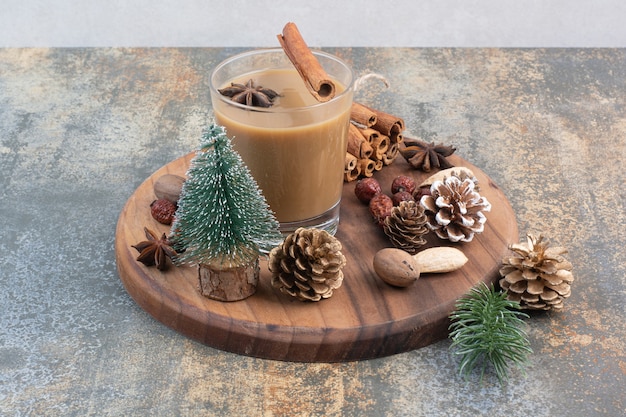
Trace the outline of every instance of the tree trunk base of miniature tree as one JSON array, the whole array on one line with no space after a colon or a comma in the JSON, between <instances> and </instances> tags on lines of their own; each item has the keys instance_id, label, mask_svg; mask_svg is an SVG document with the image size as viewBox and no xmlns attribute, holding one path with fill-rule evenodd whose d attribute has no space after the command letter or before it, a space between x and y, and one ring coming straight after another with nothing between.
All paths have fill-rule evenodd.
<instances>
[{"instance_id":1,"label":"tree trunk base of miniature tree","mask_svg":"<svg viewBox=\"0 0 626 417\"><path fill-rule=\"evenodd\" d=\"M235 301L242 300L254 294L258 285L260 271L258 257L256 259L245 265L237 267L222 267L218 265L201 264L198 269L200 292L203 296L220 301Z\"/></svg>"}]
</instances>

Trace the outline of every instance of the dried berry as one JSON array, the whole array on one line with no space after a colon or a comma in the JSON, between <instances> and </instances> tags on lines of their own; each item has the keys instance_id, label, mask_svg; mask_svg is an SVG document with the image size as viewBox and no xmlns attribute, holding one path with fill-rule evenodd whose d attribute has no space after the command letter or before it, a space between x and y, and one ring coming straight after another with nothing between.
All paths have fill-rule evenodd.
<instances>
[{"instance_id":1,"label":"dried berry","mask_svg":"<svg viewBox=\"0 0 626 417\"><path fill-rule=\"evenodd\" d=\"M355 186L355 194L360 201L366 204L368 204L373 197L383 192L378 181L374 178L368 177L369 178L364 178L358 181Z\"/></svg>"},{"instance_id":2,"label":"dried berry","mask_svg":"<svg viewBox=\"0 0 626 417\"><path fill-rule=\"evenodd\" d=\"M422 196L427 195L431 195L430 190L430 185L426 185L428 186L423 186L416 189L413 194L414 200L419 202Z\"/></svg>"},{"instance_id":3,"label":"dried berry","mask_svg":"<svg viewBox=\"0 0 626 417\"><path fill-rule=\"evenodd\" d=\"M413 178L404 175L400 175L395 178L394 179L391 186L391 194L395 194L400 191L405 191L411 194L413 193L416 187L416 184Z\"/></svg>"},{"instance_id":4,"label":"dried berry","mask_svg":"<svg viewBox=\"0 0 626 417\"><path fill-rule=\"evenodd\" d=\"M150 204L151 212L152 217L160 223L167 225L169 225L173 222L175 213L177 208L174 203L166 199L157 199Z\"/></svg>"},{"instance_id":5,"label":"dried berry","mask_svg":"<svg viewBox=\"0 0 626 417\"><path fill-rule=\"evenodd\" d=\"M391 198L388 195L380 193L382 194L378 194L371 199L369 203L369 210L375 221L379 226L383 227L385 218L386 218L390 215L393 208L393 203Z\"/></svg>"},{"instance_id":6,"label":"dried berry","mask_svg":"<svg viewBox=\"0 0 626 417\"><path fill-rule=\"evenodd\" d=\"M392 201L394 206L399 206L399 204L403 201L415 201L415 200L412 194L406 191L400 191L395 193L392 197Z\"/></svg>"}]
</instances>

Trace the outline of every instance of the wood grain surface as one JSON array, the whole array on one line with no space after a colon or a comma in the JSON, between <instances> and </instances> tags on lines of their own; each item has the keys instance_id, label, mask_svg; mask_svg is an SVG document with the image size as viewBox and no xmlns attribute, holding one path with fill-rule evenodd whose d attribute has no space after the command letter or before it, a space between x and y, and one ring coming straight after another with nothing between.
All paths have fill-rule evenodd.
<instances>
[{"instance_id":1,"label":"wood grain surface","mask_svg":"<svg viewBox=\"0 0 626 417\"><path fill-rule=\"evenodd\" d=\"M118 272L127 291L140 307L165 325L189 337L212 347L248 356L290 361L313 362L333 362L359 360L386 356L419 348L447 337L450 313L456 300L481 281L488 283L497 280L501 257L508 253L507 244L518 241L517 222L513 211L503 192L478 168L454 154L449 160L456 166L466 166L473 170L479 180L480 192L492 205L484 232L476 236L472 242L456 244L441 240L430 234L425 248L435 246L453 246L462 250L469 259L468 263L458 271L444 274L424 274L414 285L402 289L389 286L380 280L373 271L372 260L377 250L392 246L382 231L374 225L366 205L359 202L354 195L354 182L345 184L341 206L341 220L336 236L342 243L347 262L343 284L331 298L314 303L297 301L272 289L266 259L261 260L261 278L256 294L246 300L228 303L207 299L199 294L197 269L171 266L163 272L136 262L137 252L130 246L144 239L143 227L160 232L168 232L169 228L156 222L150 215L149 205L155 198L152 187L155 180L163 174L170 173L185 176L192 153L170 163L158 170L139 186L123 208L117 224L115 248ZM412 175L419 183L430 175L411 169L400 156L395 163L374 174L388 194L392 179L399 174Z\"/></svg>"}]
</instances>

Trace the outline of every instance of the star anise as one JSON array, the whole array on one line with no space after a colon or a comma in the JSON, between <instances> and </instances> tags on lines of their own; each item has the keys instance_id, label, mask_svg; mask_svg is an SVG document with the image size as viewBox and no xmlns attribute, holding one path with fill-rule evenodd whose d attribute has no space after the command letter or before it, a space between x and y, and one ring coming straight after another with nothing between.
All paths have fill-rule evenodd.
<instances>
[{"instance_id":1,"label":"star anise","mask_svg":"<svg viewBox=\"0 0 626 417\"><path fill-rule=\"evenodd\" d=\"M265 107L269 107L273 105L273 100L280 95L274 90L260 86L254 86L254 82L251 78L246 84L233 83L228 87L217 90L223 95L229 97L235 102L249 106Z\"/></svg>"},{"instance_id":2,"label":"star anise","mask_svg":"<svg viewBox=\"0 0 626 417\"><path fill-rule=\"evenodd\" d=\"M156 265L157 269L164 270L167 266L167 258L171 259L176 256L176 251L171 247L171 243L164 232L160 238L152 231L144 227L144 230L147 240L131 246L134 248L140 253L136 260L148 266L152 266Z\"/></svg>"},{"instance_id":3,"label":"star anise","mask_svg":"<svg viewBox=\"0 0 626 417\"><path fill-rule=\"evenodd\" d=\"M416 169L420 169L425 172L429 172L433 169L446 169L454 166L445 158L455 153L456 148L442 144L428 143L417 139L404 137L404 147L399 151L410 165Z\"/></svg>"}]
</instances>

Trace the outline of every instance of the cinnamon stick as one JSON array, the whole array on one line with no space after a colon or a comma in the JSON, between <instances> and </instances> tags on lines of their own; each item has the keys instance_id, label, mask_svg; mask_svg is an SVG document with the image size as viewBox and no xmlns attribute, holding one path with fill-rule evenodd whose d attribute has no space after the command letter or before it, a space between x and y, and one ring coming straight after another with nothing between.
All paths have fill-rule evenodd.
<instances>
[{"instance_id":1,"label":"cinnamon stick","mask_svg":"<svg viewBox=\"0 0 626 417\"><path fill-rule=\"evenodd\" d=\"M347 152L346 153L346 154L344 162L344 170L347 171L351 171L355 169L357 165L357 157Z\"/></svg>"},{"instance_id":2,"label":"cinnamon stick","mask_svg":"<svg viewBox=\"0 0 626 417\"><path fill-rule=\"evenodd\" d=\"M375 163L373 160L366 158L362 158L364 159L359 159L357 167L358 166L359 167L361 171L361 175L365 176L366 177L372 177L375 170Z\"/></svg>"},{"instance_id":3,"label":"cinnamon stick","mask_svg":"<svg viewBox=\"0 0 626 417\"><path fill-rule=\"evenodd\" d=\"M350 169L349 170L347 165L344 171L344 181L346 182L350 182L355 180L360 176L361 172L361 168L358 164L358 161L355 157L354 163L354 167Z\"/></svg>"},{"instance_id":4,"label":"cinnamon stick","mask_svg":"<svg viewBox=\"0 0 626 417\"><path fill-rule=\"evenodd\" d=\"M370 128L365 127L367 128L359 128L359 131L370 144L377 140L377 139L380 135L380 134L377 130Z\"/></svg>"},{"instance_id":5,"label":"cinnamon stick","mask_svg":"<svg viewBox=\"0 0 626 417\"><path fill-rule=\"evenodd\" d=\"M404 138L402 132L392 132L392 134L390 136L390 142L393 143L399 143L403 142Z\"/></svg>"},{"instance_id":6,"label":"cinnamon stick","mask_svg":"<svg viewBox=\"0 0 626 417\"><path fill-rule=\"evenodd\" d=\"M368 158L372 155L373 151L372 147L367 141L359 132L358 128L350 123L348 133L348 140L347 151L351 154L358 158Z\"/></svg>"},{"instance_id":7,"label":"cinnamon stick","mask_svg":"<svg viewBox=\"0 0 626 417\"><path fill-rule=\"evenodd\" d=\"M388 165L392 164L395 160L399 153L399 148L397 143L391 143L385 154L382 159L384 164L384 165Z\"/></svg>"},{"instance_id":8,"label":"cinnamon stick","mask_svg":"<svg viewBox=\"0 0 626 417\"><path fill-rule=\"evenodd\" d=\"M403 119L379 110L373 109L361 104L358 105L361 106L369 110L376 115L376 123L372 127L380 132L385 135L390 136L395 133L399 133L405 130L405 124Z\"/></svg>"},{"instance_id":9,"label":"cinnamon stick","mask_svg":"<svg viewBox=\"0 0 626 417\"><path fill-rule=\"evenodd\" d=\"M375 112L371 109L363 105L356 102L353 102L351 109L351 114L350 118L356 122L367 127L371 127L375 125L377 121L377 117Z\"/></svg>"},{"instance_id":10,"label":"cinnamon stick","mask_svg":"<svg viewBox=\"0 0 626 417\"><path fill-rule=\"evenodd\" d=\"M372 157L376 160L382 160L388 149L390 145L389 137L382 135L378 135L371 144L371 145L374 150Z\"/></svg>"},{"instance_id":11,"label":"cinnamon stick","mask_svg":"<svg viewBox=\"0 0 626 417\"><path fill-rule=\"evenodd\" d=\"M344 182L351 182L357 179L360 175L360 167L357 166L354 171L348 171L344 172Z\"/></svg>"},{"instance_id":12,"label":"cinnamon stick","mask_svg":"<svg viewBox=\"0 0 626 417\"><path fill-rule=\"evenodd\" d=\"M282 34L276 35L284 51L304 81L307 88L312 95L320 102L326 102L333 98L335 94L335 85L307 45L301 35L297 27L294 23L290 22L284 26Z\"/></svg>"}]
</instances>

